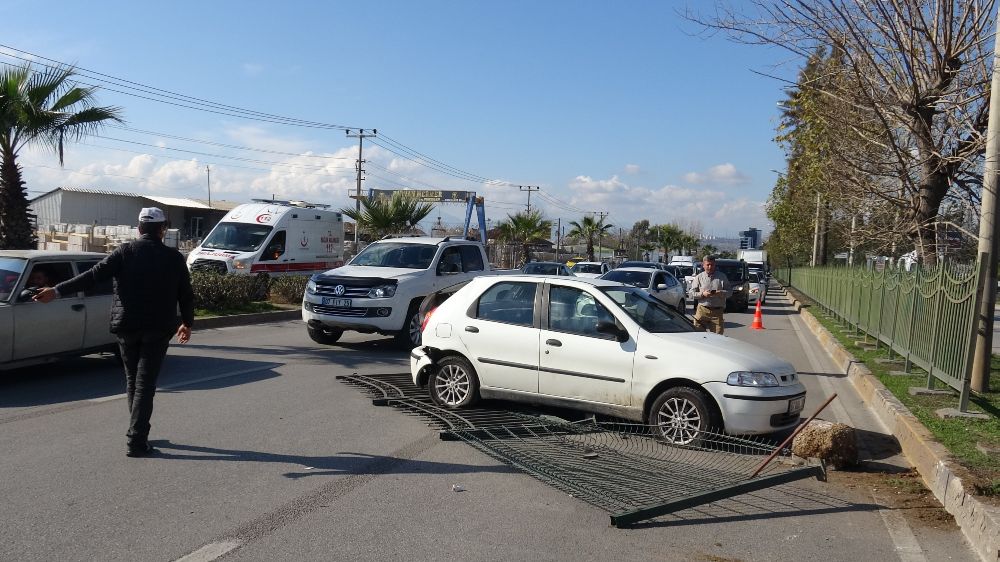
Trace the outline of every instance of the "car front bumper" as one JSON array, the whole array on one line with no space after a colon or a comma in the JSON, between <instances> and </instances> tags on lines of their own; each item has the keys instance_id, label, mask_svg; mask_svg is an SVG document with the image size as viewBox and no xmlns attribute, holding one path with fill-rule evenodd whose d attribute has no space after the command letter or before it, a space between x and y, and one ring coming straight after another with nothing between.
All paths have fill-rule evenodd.
<instances>
[{"instance_id":1,"label":"car front bumper","mask_svg":"<svg viewBox=\"0 0 1000 562\"><path fill-rule=\"evenodd\" d=\"M797 425L805 402L806 388L800 383L786 386L760 388L732 386L725 383L711 383L703 386L712 395L721 410L726 432L733 435L748 434L764 434L784 430Z\"/></svg>"}]
</instances>

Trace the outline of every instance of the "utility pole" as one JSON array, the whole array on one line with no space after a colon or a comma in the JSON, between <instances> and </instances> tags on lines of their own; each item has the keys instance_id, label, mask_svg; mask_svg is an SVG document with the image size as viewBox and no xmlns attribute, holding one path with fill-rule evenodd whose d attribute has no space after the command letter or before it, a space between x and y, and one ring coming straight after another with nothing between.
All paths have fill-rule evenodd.
<instances>
[{"instance_id":1,"label":"utility pole","mask_svg":"<svg viewBox=\"0 0 1000 562\"><path fill-rule=\"evenodd\" d=\"M359 148L358 157L356 165L357 173L357 185L355 198L356 200L356 214L360 217L361 186L364 161L362 157L363 143L363 138L374 137L377 135L377 129L372 129L368 132L364 129L359 129L357 133L352 133L352 129L346 129L347 138L359 138ZM359 229L359 222L356 218L354 232L354 252L358 253Z\"/></svg>"},{"instance_id":2,"label":"utility pole","mask_svg":"<svg viewBox=\"0 0 1000 562\"><path fill-rule=\"evenodd\" d=\"M598 243L599 255L598 261L603 261L603 229L599 229L599 239ZM603 225L604 219L610 214L607 212L595 211L594 214L600 216L598 223L597 223L599 227Z\"/></svg>"},{"instance_id":3,"label":"utility pole","mask_svg":"<svg viewBox=\"0 0 1000 562\"><path fill-rule=\"evenodd\" d=\"M985 165L981 198L981 212L978 249L978 254L981 259L980 268L986 268L985 285L977 289L982 292L981 303L974 320L977 326L973 364L970 385L971 390L978 392L985 392L989 390L993 335L993 321L995 310L997 281L996 268L998 235L996 218L1000 210L1000 200L997 196L998 182L998 165L1000 165L1000 145L997 138L1000 133L1000 95L991 95L989 111ZM995 94L1000 92L1000 69L997 64L997 56L1000 49L1000 34L996 34L993 61L991 92Z\"/></svg>"},{"instance_id":4,"label":"utility pole","mask_svg":"<svg viewBox=\"0 0 1000 562\"><path fill-rule=\"evenodd\" d=\"M530 205L530 199L532 191L539 191L541 187L537 186L518 186L521 191L528 191L527 209L527 213L530 214L531 210Z\"/></svg>"},{"instance_id":5,"label":"utility pole","mask_svg":"<svg viewBox=\"0 0 1000 562\"><path fill-rule=\"evenodd\" d=\"M208 207L211 208L212 206L211 200L210 177L210 167L206 165L207 182L208 202Z\"/></svg>"},{"instance_id":6,"label":"utility pole","mask_svg":"<svg viewBox=\"0 0 1000 562\"><path fill-rule=\"evenodd\" d=\"M560 261L559 257L561 253L561 218L557 218L557 226L556 230L557 244L556 261Z\"/></svg>"},{"instance_id":7,"label":"utility pole","mask_svg":"<svg viewBox=\"0 0 1000 562\"><path fill-rule=\"evenodd\" d=\"M813 248L810 266L813 267L817 266L818 262L819 235L820 229L820 221L821 199L819 192L816 193L816 208L814 232Z\"/></svg>"}]
</instances>

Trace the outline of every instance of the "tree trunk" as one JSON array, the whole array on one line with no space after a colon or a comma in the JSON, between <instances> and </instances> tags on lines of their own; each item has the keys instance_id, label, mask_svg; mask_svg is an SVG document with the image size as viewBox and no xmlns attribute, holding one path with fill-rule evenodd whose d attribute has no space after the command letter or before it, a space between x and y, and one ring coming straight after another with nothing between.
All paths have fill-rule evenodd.
<instances>
[{"instance_id":1,"label":"tree trunk","mask_svg":"<svg viewBox=\"0 0 1000 562\"><path fill-rule=\"evenodd\" d=\"M915 226L909 235L918 253L918 259L926 266L934 266L937 262L937 245L935 223L941 203L948 190L948 179L946 174L938 172L926 173L924 179L919 185L917 206L911 211L911 223Z\"/></svg>"},{"instance_id":2,"label":"tree trunk","mask_svg":"<svg viewBox=\"0 0 1000 562\"><path fill-rule=\"evenodd\" d=\"M0 156L2 160L0 164L0 249L37 249L37 240L33 227L34 215L30 212L20 166L16 162L16 155L11 151L5 148Z\"/></svg>"},{"instance_id":3,"label":"tree trunk","mask_svg":"<svg viewBox=\"0 0 1000 562\"><path fill-rule=\"evenodd\" d=\"M589 235L587 242L587 251L588 261L595 262L594 251L594 246L593 237Z\"/></svg>"}]
</instances>

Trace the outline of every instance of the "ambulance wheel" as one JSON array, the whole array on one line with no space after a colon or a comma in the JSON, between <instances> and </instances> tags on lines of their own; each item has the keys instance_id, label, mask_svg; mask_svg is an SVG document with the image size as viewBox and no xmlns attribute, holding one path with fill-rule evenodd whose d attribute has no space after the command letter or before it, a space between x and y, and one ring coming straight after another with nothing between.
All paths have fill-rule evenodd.
<instances>
[{"instance_id":1,"label":"ambulance wheel","mask_svg":"<svg viewBox=\"0 0 1000 562\"><path fill-rule=\"evenodd\" d=\"M343 330L335 328L330 328L324 327L314 328L310 326L307 326L307 330L310 338L317 343L325 345L333 345L343 336Z\"/></svg>"}]
</instances>

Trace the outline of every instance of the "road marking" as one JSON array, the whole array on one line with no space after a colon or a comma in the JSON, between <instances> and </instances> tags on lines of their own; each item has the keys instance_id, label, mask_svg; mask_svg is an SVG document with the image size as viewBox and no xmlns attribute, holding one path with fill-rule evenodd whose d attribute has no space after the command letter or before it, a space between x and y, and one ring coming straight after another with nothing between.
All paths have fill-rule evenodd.
<instances>
[{"instance_id":1,"label":"road marking","mask_svg":"<svg viewBox=\"0 0 1000 562\"><path fill-rule=\"evenodd\" d=\"M209 562L217 559L240 547L243 543L239 541L222 541L208 544L197 550L176 560L175 562Z\"/></svg>"},{"instance_id":2,"label":"road marking","mask_svg":"<svg viewBox=\"0 0 1000 562\"><path fill-rule=\"evenodd\" d=\"M885 525L894 544L897 554L902 562L926 562L927 560L915 536L906 522L905 518L897 510L879 508L878 511ZM883 505L879 498L872 494L873 500L876 505Z\"/></svg>"},{"instance_id":3,"label":"road marking","mask_svg":"<svg viewBox=\"0 0 1000 562\"><path fill-rule=\"evenodd\" d=\"M215 380L232 377L255 372L269 370L281 366L281 364L273 363L267 365L249 368L200 378L157 387L158 391L170 390L184 387ZM122 393L98 398L88 399L87 401L93 403L101 403L125 398L126 394Z\"/></svg>"}]
</instances>

